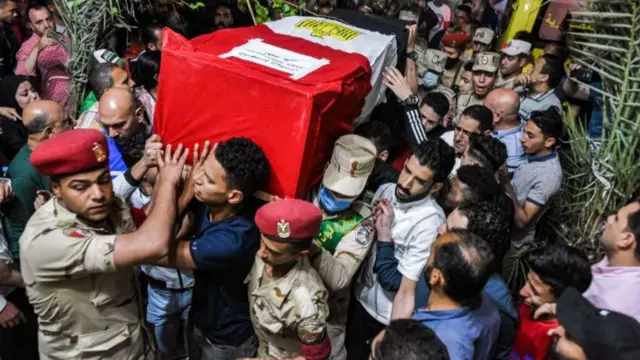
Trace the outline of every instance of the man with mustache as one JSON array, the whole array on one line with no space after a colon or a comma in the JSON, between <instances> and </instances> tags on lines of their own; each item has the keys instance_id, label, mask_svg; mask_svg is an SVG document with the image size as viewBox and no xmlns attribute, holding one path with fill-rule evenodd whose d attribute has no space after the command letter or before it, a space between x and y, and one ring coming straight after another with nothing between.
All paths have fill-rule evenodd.
<instances>
[{"instance_id":1,"label":"man with mustache","mask_svg":"<svg viewBox=\"0 0 640 360\"><path fill-rule=\"evenodd\" d=\"M396 184L386 184L381 186L374 197L376 222L377 243L366 260L360 281L356 282L355 295L357 300L354 310L347 326L347 359L362 359L368 356L370 349L366 342L378 334L391 321L394 297L404 296L401 307L413 309L414 297L406 296L410 291L396 293L400 288L414 289L430 252L431 245L435 240L438 228L445 220L444 210L436 203L435 197L448 177L454 162L454 150L441 139L423 141L418 145L411 157L407 160ZM393 274L384 274L374 273L373 268L377 248L390 246L395 248L394 255L398 261L397 270L403 275L398 277ZM385 276L393 276L392 286L383 286Z\"/></svg>"}]
</instances>

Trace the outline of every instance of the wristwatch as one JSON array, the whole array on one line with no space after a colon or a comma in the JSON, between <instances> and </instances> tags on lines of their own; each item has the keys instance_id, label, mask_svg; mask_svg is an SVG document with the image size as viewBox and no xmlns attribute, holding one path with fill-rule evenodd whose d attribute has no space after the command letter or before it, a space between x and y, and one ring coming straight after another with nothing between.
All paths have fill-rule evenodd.
<instances>
[{"instance_id":1,"label":"wristwatch","mask_svg":"<svg viewBox=\"0 0 640 360\"><path fill-rule=\"evenodd\" d=\"M402 106L416 106L418 105L420 100L418 96L414 95L410 95L409 97L404 100L400 100L399 102L400 102Z\"/></svg>"},{"instance_id":2,"label":"wristwatch","mask_svg":"<svg viewBox=\"0 0 640 360\"><path fill-rule=\"evenodd\" d=\"M407 58L409 58L416 62L418 58L418 55L416 51L410 51L412 52L407 52Z\"/></svg>"}]
</instances>

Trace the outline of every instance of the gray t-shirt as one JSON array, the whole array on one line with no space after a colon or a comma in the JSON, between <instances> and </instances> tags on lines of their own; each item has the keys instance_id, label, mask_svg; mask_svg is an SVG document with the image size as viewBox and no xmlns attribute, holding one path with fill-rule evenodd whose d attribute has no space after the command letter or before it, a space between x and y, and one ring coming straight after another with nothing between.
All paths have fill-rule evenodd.
<instances>
[{"instance_id":1,"label":"gray t-shirt","mask_svg":"<svg viewBox=\"0 0 640 360\"><path fill-rule=\"evenodd\" d=\"M525 88L520 94L520 100L521 100L519 112L522 121L529 121L532 112L546 110L553 106L557 107L560 112L562 112L562 104L559 98L555 95L554 88L545 93L534 95L529 95Z\"/></svg>"},{"instance_id":2,"label":"gray t-shirt","mask_svg":"<svg viewBox=\"0 0 640 360\"><path fill-rule=\"evenodd\" d=\"M512 185L514 186L518 202L523 205L528 201L542 208L542 209L530 223L528 226L522 229L515 229L512 236L512 245L517 248L534 241L535 229L540 217L544 214L551 199L560 189L563 179L563 174L557 152L554 152L546 156L530 157L516 170L512 179Z\"/></svg>"}]
</instances>

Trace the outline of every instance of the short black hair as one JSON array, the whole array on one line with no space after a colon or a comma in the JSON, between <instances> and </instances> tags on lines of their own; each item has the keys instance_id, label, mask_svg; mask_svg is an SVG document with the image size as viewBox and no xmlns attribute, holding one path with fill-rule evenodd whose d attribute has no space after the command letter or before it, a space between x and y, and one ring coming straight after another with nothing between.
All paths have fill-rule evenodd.
<instances>
[{"instance_id":1,"label":"short black hair","mask_svg":"<svg viewBox=\"0 0 640 360\"><path fill-rule=\"evenodd\" d=\"M552 294L557 298L561 295L564 290L569 287L574 287L581 293L585 292L591 284L592 278L592 274L589 261L583 252L576 248L561 244L552 244L532 251L526 255L525 260L530 270L536 273L544 283L550 286Z\"/></svg>"},{"instance_id":2,"label":"short black hair","mask_svg":"<svg viewBox=\"0 0 640 360\"><path fill-rule=\"evenodd\" d=\"M442 341L438 338L433 330L423 325L419 321L411 319L397 319L391 321L385 330L383 337L376 345L373 351L372 355L375 360L450 360L447 348Z\"/></svg>"},{"instance_id":3,"label":"short black hair","mask_svg":"<svg viewBox=\"0 0 640 360\"><path fill-rule=\"evenodd\" d=\"M552 41L547 44L553 45L553 52L549 53L549 54L554 56L560 60L563 64L569 57L569 51L567 47L562 43Z\"/></svg>"},{"instance_id":4,"label":"short black hair","mask_svg":"<svg viewBox=\"0 0 640 360\"><path fill-rule=\"evenodd\" d=\"M470 155L478 160L483 166L488 167L494 172L495 172L506 163L507 157L507 153L506 146L499 140L491 136L484 136L475 134L469 135L469 145L468 150Z\"/></svg>"},{"instance_id":5,"label":"short black hair","mask_svg":"<svg viewBox=\"0 0 640 360\"><path fill-rule=\"evenodd\" d=\"M50 121L50 117L48 113L40 113L33 118L32 121L25 125L26 130L28 135L38 134L44 131L48 126Z\"/></svg>"},{"instance_id":6,"label":"short black hair","mask_svg":"<svg viewBox=\"0 0 640 360\"><path fill-rule=\"evenodd\" d=\"M146 51L139 55L132 75L135 84L143 86L148 91L158 86L158 76L160 71L161 59L161 51Z\"/></svg>"},{"instance_id":7,"label":"short black hair","mask_svg":"<svg viewBox=\"0 0 640 360\"><path fill-rule=\"evenodd\" d=\"M560 139L563 133L563 120L560 111L557 107L553 106L545 110L537 111L533 111L530 116L530 120L539 128L546 139L552 137L556 138L557 142Z\"/></svg>"},{"instance_id":8,"label":"short black hair","mask_svg":"<svg viewBox=\"0 0 640 360\"><path fill-rule=\"evenodd\" d=\"M471 7L469 5L465 4L460 4L462 5L457 6L456 10L458 10L462 11L466 13L470 16L472 11Z\"/></svg>"},{"instance_id":9,"label":"short black hair","mask_svg":"<svg viewBox=\"0 0 640 360\"><path fill-rule=\"evenodd\" d=\"M172 30L180 34L185 37L189 37L188 27L188 23L183 15L182 15L176 11L172 11L166 15L165 22L166 26Z\"/></svg>"},{"instance_id":10,"label":"short black hair","mask_svg":"<svg viewBox=\"0 0 640 360\"><path fill-rule=\"evenodd\" d=\"M552 89L559 85L561 80L565 74L563 61L555 55L545 54L541 56L545 61L545 63L541 70L542 74L548 75L548 84Z\"/></svg>"},{"instance_id":11,"label":"short black hair","mask_svg":"<svg viewBox=\"0 0 640 360\"><path fill-rule=\"evenodd\" d=\"M479 236L485 240L489 244L493 251L496 263L496 268L501 268L501 261L509 246L514 223L514 215L515 211L512 200L503 192L500 192L492 199L476 202L466 201L456 209L467 219L468 223L466 229Z\"/></svg>"},{"instance_id":12,"label":"short black hair","mask_svg":"<svg viewBox=\"0 0 640 360\"><path fill-rule=\"evenodd\" d=\"M359 126L354 130L354 134L361 136L371 141L375 146L377 150L378 154L386 150L389 150L393 144L393 138L391 130L388 125L379 121L370 121Z\"/></svg>"},{"instance_id":13,"label":"short black hair","mask_svg":"<svg viewBox=\"0 0 640 360\"><path fill-rule=\"evenodd\" d=\"M423 98L421 102L420 107L425 106L425 105L431 107L435 113L439 115L440 117L444 117L449 111L450 105L449 101L445 95L441 93L437 92L431 92L426 94Z\"/></svg>"},{"instance_id":14,"label":"short black hair","mask_svg":"<svg viewBox=\"0 0 640 360\"><path fill-rule=\"evenodd\" d=\"M447 232L459 237L459 241L442 244L434 249L434 254L432 267L441 271L446 282L443 291L447 296L458 303L465 304L479 296L491 273L494 255L488 243L477 235L467 230L459 229L453 229ZM425 279L428 283L429 279Z\"/></svg>"},{"instance_id":15,"label":"short black hair","mask_svg":"<svg viewBox=\"0 0 640 360\"><path fill-rule=\"evenodd\" d=\"M484 132L488 130L493 130L493 114L490 109L483 105L473 105L468 107L462 112L461 116L466 116L471 118L479 123L479 128L480 132Z\"/></svg>"},{"instance_id":16,"label":"short black hair","mask_svg":"<svg viewBox=\"0 0 640 360\"><path fill-rule=\"evenodd\" d=\"M242 192L245 200L251 196L258 190L267 184L270 173L270 164L265 154L262 149L250 139L242 137L236 137L220 143L219 142L214 151L216 160L221 164L225 171L225 179L231 187Z\"/></svg>"},{"instance_id":17,"label":"short black hair","mask_svg":"<svg viewBox=\"0 0 640 360\"><path fill-rule=\"evenodd\" d=\"M37 11L42 9L46 9L51 15L51 12L47 6L44 3L36 1L34 2L29 2L29 3L26 8L24 13L30 23L30 18L29 14L31 10L35 10Z\"/></svg>"},{"instance_id":18,"label":"short black hair","mask_svg":"<svg viewBox=\"0 0 640 360\"><path fill-rule=\"evenodd\" d=\"M439 138L434 140L428 140L424 141L418 145L413 154L416 158L421 166L427 166L433 173L433 181L436 183L441 182L448 178L449 175L453 168L455 161L455 156L454 149L443 140Z\"/></svg>"},{"instance_id":19,"label":"short black hair","mask_svg":"<svg viewBox=\"0 0 640 360\"><path fill-rule=\"evenodd\" d=\"M463 67L465 72L473 72L473 67L474 63L473 62L469 62L463 65L465 66Z\"/></svg>"},{"instance_id":20,"label":"short black hair","mask_svg":"<svg viewBox=\"0 0 640 360\"><path fill-rule=\"evenodd\" d=\"M94 66L91 70L89 74L89 87L94 93L97 99L99 100L103 93L109 88L113 87L114 81L113 77L112 72L116 67L116 65L108 62L106 63L99 63Z\"/></svg>"},{"instance_id":21,"label":"short black hair","mask_svg":"<svg viewBox=\"0 0 640 360\"><path fill-rule=\"evenodd\" d=\"M159 30L162 31L163 27L158 21L153 20L147 24L142 28L141 35L141 39L146 49L148 43L154 43L157 41L162 40L157 38L155 32Z\"/></svg>"},{"instance_id":22,"label":"short black hair","mask_svg":"<svg viewBox=\"0 0 640 360\"><path fill-rule=\"evenodd\" d=\"M476 164L472 165L468 165L460 166L456 174L457 179L468 187L465 196L464 201L478 202L484 200L492 200L502 189L495 178L495 173L488 169L479 165Z\"/></svg>"}]
</instances>

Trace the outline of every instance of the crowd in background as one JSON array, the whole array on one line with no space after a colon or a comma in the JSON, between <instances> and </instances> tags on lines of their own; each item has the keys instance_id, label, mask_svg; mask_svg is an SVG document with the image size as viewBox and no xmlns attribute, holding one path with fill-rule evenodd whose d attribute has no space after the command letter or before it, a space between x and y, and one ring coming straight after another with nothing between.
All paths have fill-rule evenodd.
<instances>
[{"instance_id":1,"label":"crowd in background","mask_svg":"<svg viewBox=\"0 0 640 360\"><path fill-rule=\"evenodd\" d=\"M94 129L103 134L108 172L95 182L109 185L119 200L108 200L130 209L136 226L122 233L156 234L160 206L175 206L163 197L170 173L168 163L160 164L161 139L152 133L162 56L162 31L166 26L188 38L253 24L245 2L208 2L200 14L180 14L172 1L152 0L142 8L135 31L117 30L93 56L88 69L88 93L77 117L70 100L71 86L63 44L71 42L54 0L35 2L0 0L0 141L2 224L0 257L0 359L85 358L74 352L83 345L103 356L135 336L115 334L83 338L81 332L104 323L92 319L103 316L104 294L70 298L97 306L84 316L64 306L65 283L135 265L135 288L88 282L73 287L77 293L104 286L122 298L122 307L139 304L124 297L137 298L158 359L178 358L188 353L189 359L282 358L377 360L446 359L640 359L640 199L629 194L630 202L605 218L600 244L605 257L590 260L582 251L540 235L544 215L563 188L562 155L566 148L565 114L568 107L582 115L593 139L600 137L603 119L599 95L575 79L585 71L570 61L566 43L540 41L529 32L521 32L497 49L497 38L509 22L505 10L510 1L466 0L453 4L437 0L395 1L379 0L308 0L307 8L320 15L344 8L405 22L407 43L401 65L383 71L388 100L374 109L370 119L336 141L322 181L309 191L305 204L287 204L304 215L277 226L277 233L267 235L268 211L278 212L281 198L265 203L252 197L274 172L260 146L242 136L196 150L192 170L186 169L171 220L177 228L174 260L132 246L130 259L111 266L88 265L89 248L61 240L60 259L48 259L64 268L32 265L46 257L36 240L54 230L43 225L48 220L63 228L62 222L91 212L92 189L65 180L33 159L35 150L80 129ZM71 227L55 236L75 240L93 238L83 229ZM203 92L201 101L224 107L224 99L210 99ZM287 231L305 233L297 242L276 240L293 237ZM591 86L601 86L598 74L589 74ZM299 222L314 229L310 235L295 225ZM533 48L544 48L543 54L534 59Z\"/></svg>"}]
</instances>

